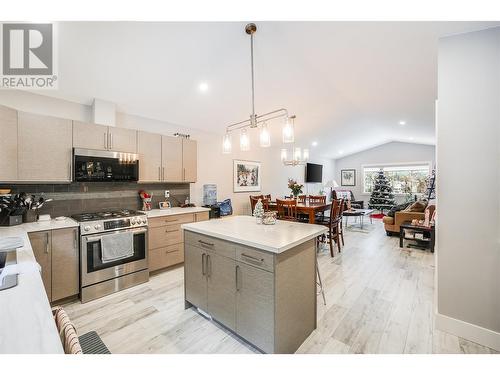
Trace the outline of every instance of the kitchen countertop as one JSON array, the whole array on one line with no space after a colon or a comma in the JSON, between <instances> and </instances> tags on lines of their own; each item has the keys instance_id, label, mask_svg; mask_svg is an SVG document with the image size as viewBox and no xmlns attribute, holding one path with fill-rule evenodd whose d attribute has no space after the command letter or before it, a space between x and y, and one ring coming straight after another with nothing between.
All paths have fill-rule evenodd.
<instances>
[{"instance_id":1,"label":"kitchen countertop","mask_svg":"<svg viewBox=\"0 0 500 375\"><path fill-rule=\"evenodd\" d=\"M51 309L40 274L33 272L18 275L18 285L13 288L0 291L0 353L63 353L62 345L52 316ZM14 236L21 237L24 242L24 247L17 249L17 260L19 265L37 263L27 234L31 232L77 227L78 223L72 219L68 218L62 221L52 220L48 222L27 223L10 227L0 227L0 238Z\"/></svg>"},{"instance_id":2,"label":"kitchen countertop","mask_svg":"<svg viewBox=\"0 0 500 375\"><path fill-rule=\"evenodd\" d=\"M255 217L249 216L232 216L226 218L193 223L183 224L182 229L218 238L278 254L283 252L327 232L326 226L278 220L275 225L269 225L257 224Z\"/></svg>"},{"instance_id":3,"label":"kitchen countertop","mask_svg":"<svg viewBox=\"0 0 500 375\"><path fill-rule=\"evenodd\" d=\"M204 207L188 207L184 208L178 207L173 207L166 209L159 210L161 209L154 209L150 211L145 212L148 218L151 218L167 216L192 213L207 212L211 209Z\"/></svg>"}]
</instances>

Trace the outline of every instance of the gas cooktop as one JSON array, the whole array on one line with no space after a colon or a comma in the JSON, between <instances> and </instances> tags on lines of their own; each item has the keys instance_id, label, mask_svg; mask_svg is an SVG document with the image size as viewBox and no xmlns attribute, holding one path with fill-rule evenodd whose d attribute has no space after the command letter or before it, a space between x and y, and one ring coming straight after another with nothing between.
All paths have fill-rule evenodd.
<instances>
[{"instance_id":1,"label":"gas cooktop","mask_svg":"<svg viewBox=\"0 0 500 375\"><path fill-rule=\"evenodd\" d=\"M141 215L145 215L143 213L133 210L122 209L122 210L105 211L93 213L84 213L70 216L74 219L79 222L102 220L118 218L123 218Z\"/></svg>"}]
</instances>

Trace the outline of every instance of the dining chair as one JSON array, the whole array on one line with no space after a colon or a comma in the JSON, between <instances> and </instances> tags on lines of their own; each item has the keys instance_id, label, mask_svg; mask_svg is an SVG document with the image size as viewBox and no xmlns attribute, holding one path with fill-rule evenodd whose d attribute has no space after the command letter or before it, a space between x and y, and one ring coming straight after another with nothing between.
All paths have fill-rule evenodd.
<instances>
[{"instance_id":1,"label":"dining chair","mask_svg":"<svg viewBox=\"0 0 500 375\"><path fill-rule=\"evenodd\" d=\"M342 246L345 246L344 242L343 231L343 221L342 216L343 218L343 213L346 208L345 202L342 202L341 206L340 204L339 215L339 234L342 244Z\"/></svg>"},{"instance_id":2,"label":"dining chair","mask_svg":"<svg viewBox=\"0 0 500 375\"><path fill-rule=\"evenodd\" d=\"M256 203L257 203L260 198L261 200L265 197L262 195L256 195L254 196L250 195L251 213L253 215Z\"/></svg>"},{"instance_id":3,"label":"dining chair","mask_svg":"<svg viewBox=\"0 0 500 375\"><path fill-rule=\"evenodd\" d=\"M326 202L326 196L324 195L309 195L309 203L312 204L325 204Z\"/></svg>"},{"instance_id":4,"label":"dining chair","mask_svg":"<svg viewBox=\"0 0 500 375\"><path fill-rule=\"evenodd\" d=\"M292 221L297 221L297 201L293 199L287 200L276 199L276 203L278 212L278 219Z\"/></svg>"},{"instance_id":5,"label":"dining chair","mask_svg":"<svg viewBox=\"0 0 500 375\"><path fill-rule=\"evenodd\" d=\"M328 227L328 233L326 234L326 238L329 242L330 250L331 257L334 257L333 241L335 241L337 245L339 253L341 252L341 248L339 234L339 225L340 211L340 207L343 203L343 200L333 200L331 204L330 217L325 217L316 221L315 223L320 225L324 225Z\"/></svg>"}]
</instances>

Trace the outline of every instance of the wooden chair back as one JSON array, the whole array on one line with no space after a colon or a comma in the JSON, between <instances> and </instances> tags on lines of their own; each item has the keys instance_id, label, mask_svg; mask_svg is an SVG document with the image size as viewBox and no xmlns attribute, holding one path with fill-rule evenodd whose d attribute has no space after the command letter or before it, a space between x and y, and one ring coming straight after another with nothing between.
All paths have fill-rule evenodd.
<instances>
[{"instance_id":1,"label":"wooden chair back","mask_svg":"<svg viewBox=\"0 0 500 375\"><path fill-rule=\"evenodd\" d=\"M255 206L259 199L261 199L261 200L265 197L262 195L256 195L254 196L250 195L251 213L253 214L255 207Z\"/></svg>"},{"instance_id":2,"label":"wooden chair back","mask_svg":"<svg viewBox=\"0 0 500 375\"><path fill-rule=\"evenodd\" d=\"M330 219L330 226L337 225L341 218L341 207L343 204L343 200L334 199L331 204Z\"/></svg>"},{"instance_id":3,"label":"wooden chair back","mask_svg":"<svg viewBox=\"0 0 500 375\"><path fill-rule=\"evenodd\" d=\"M306 203L307 196L305 195L298 195L298 202L304 204Z\"/></svg>"},{"instance_id":4,"label":"wooden chair back","mask_svg":"<svg viewBox=\"0 0 500 375\"><path fill-rule=\"evenodd\" d=\"M297 201L293 199L289 200L285 200L277 199L276 201L278 213L278 218L284 220L296 220L297 218Z\"/></svg>"},{"instance_id":5,"label":"wooden chair back","mask_svg":"<svg viewBox=\"0 0 500 375\"><path fill-rule=\"evenodd\" d=\"M325 204L326 202L326 196L322 195L309 195L309 203L312 204Z\"/></svg>"}]
</instances>

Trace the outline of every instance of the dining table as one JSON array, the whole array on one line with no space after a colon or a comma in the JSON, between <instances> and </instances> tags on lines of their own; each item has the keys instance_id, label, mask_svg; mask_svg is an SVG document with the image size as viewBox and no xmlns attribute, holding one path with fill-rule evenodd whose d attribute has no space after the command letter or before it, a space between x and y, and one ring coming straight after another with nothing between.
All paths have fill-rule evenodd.
<instances>
[{"instance_id":1,"label":"dining table","mask_svg":"<svg viewBox=\"0 0 500 375\"><path fill-rule=\"evenodd\" d=\"M297 202L297 213L307 214L309 223L314 224L315 222L315 217L317 213L323 212L329 210L331 207L331 202L319 203L312 203L307 200L304 202ZM277 211L277 205L276 201L270 201L268 204L269 210Z\"/></svg>"}]
</instances>

